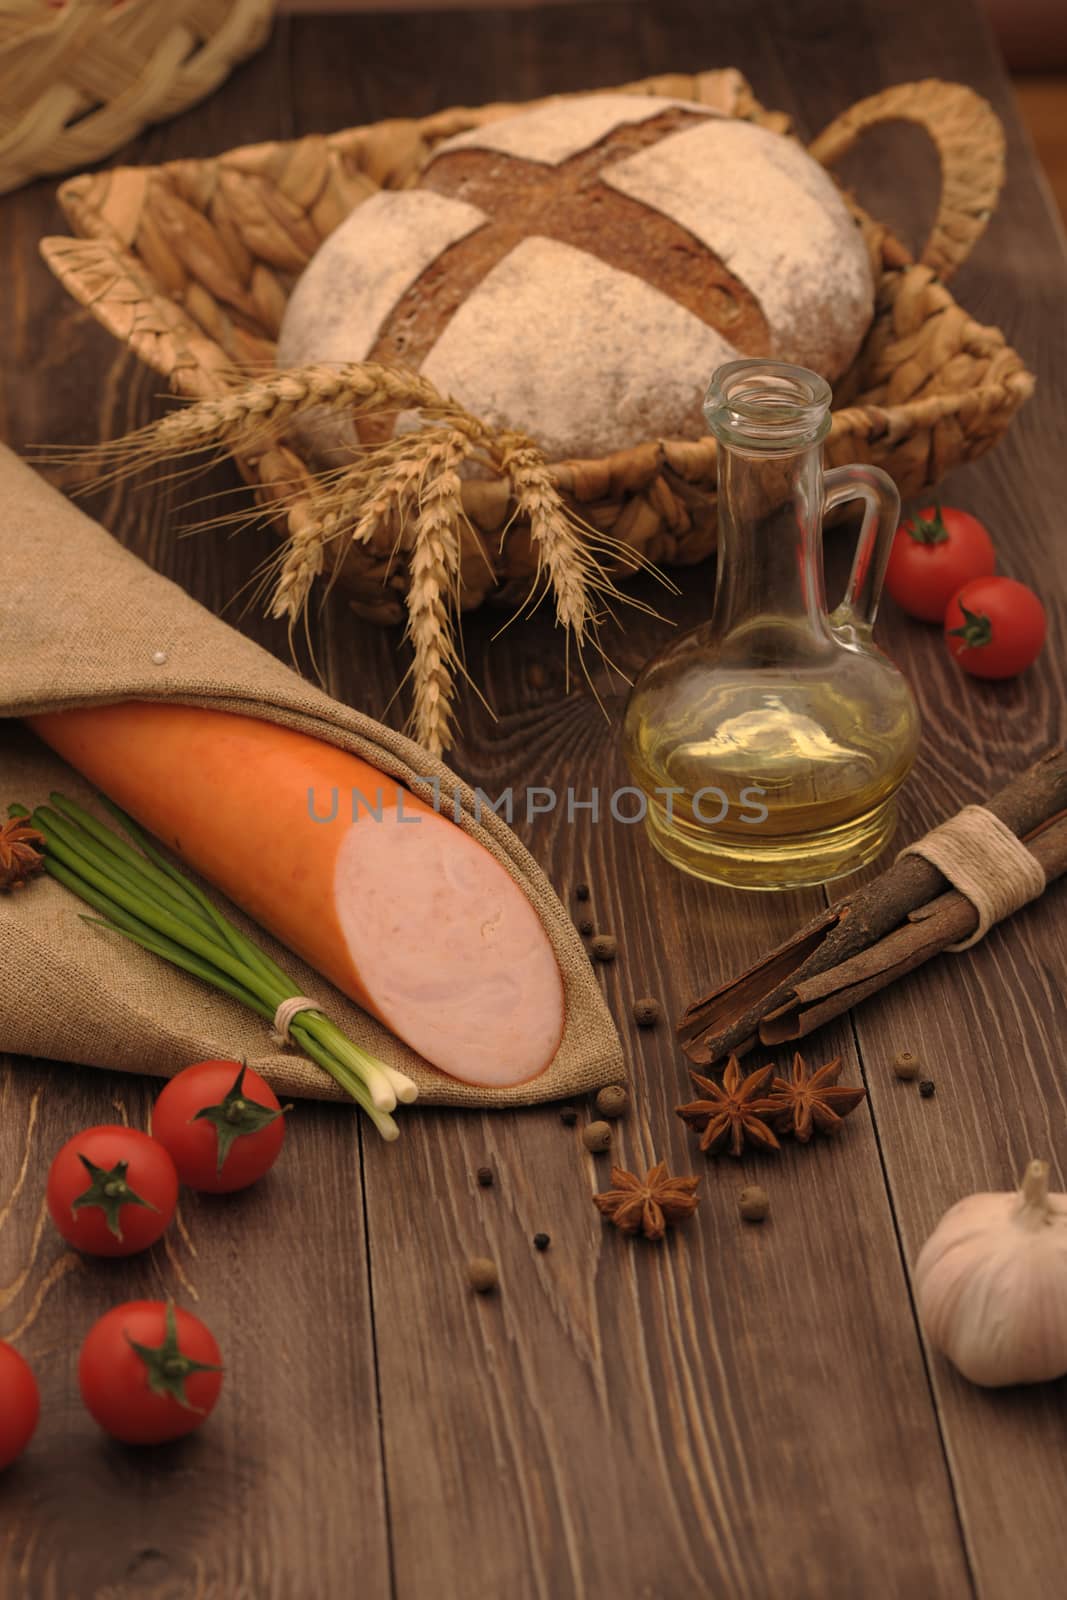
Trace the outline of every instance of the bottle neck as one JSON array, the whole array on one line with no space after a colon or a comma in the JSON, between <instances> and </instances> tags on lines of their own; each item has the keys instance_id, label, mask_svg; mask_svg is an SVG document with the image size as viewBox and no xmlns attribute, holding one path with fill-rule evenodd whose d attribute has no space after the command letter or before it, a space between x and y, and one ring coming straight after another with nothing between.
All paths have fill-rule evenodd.
<instances>
[{"instance_id":1,"label":"bottle neck","mask_svg":"<svg viewBox=\"0 0 1067 1600\"><path fill-rule=\"evenodd\" d=\"M720 438L718 449L718 573L712 627L720 643L733 634L771 629L780 636L783 627L813 641L828 634L822 560L823 485L820 441L807 444L793 451L750 451Z\"/></svg>"}]
</instances>

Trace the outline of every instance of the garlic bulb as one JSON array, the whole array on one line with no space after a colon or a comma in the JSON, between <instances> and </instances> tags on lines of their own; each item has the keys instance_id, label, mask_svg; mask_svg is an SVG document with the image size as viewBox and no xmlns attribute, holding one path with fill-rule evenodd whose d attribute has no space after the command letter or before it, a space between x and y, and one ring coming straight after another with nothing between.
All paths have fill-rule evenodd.
<instances>
[{"instance_id":1,"label":"garlic bulb","mask_svg":"<svg viewBox=\"0 0 1067 1600\"><path fill-rule=\"evenodd\" d=\"M1067 1373L1067 1195L1048 1192L1048 1162L1031 1160L1018 1193L979 1193L961 1200L948 1211L921 1250L914 1274L919 1317L932 1344L947 1356L965 1377L980 1385L995 1386L1046 1381Z\"/></svg>"}]
</instances>

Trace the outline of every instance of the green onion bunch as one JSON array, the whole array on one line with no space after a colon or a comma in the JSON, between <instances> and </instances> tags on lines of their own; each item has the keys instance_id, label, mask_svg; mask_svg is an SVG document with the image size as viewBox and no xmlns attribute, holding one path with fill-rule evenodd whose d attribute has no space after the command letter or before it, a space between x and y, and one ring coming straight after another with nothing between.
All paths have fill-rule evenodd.
<instances>
[{"instance_id":1,"label":"green onion bunch","mask_svg":"<svg viewBox=\"0 0 1067 1600\"><path fill-rule=\"evenodd\" d=\"M167 860L128 816L101 796L101 803L123 828L126 839L63 794L52 793L49 806L38 806L31 814L24 806L10 805L8 816L26 819L45 838L44 870L99 913L82 920L110 929L224 993L272 1024L281 1003L301 994L291 978L218 910L209 897ZM289 1035L304 1053L322 1067L362 1107L385 1139L394 1140L400 1132L392 1115L398 1102L411 1103L418 1093L413 1080L361 1049L319 1010L300 1010L290 1023Z\"/></svg>"}]
</instances>

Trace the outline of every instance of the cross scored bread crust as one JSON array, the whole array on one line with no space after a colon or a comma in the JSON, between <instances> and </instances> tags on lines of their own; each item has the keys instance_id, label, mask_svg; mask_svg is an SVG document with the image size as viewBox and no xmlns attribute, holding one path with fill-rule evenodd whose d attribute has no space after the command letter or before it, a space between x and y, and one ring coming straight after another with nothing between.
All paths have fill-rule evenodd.
<instances>
[{"instance_id":1,"label":"cross scored bread crust","mask_svg":"<svg viewBox=\"0 0 1067 1600\"><path fill-rule=\"evenodd\" d=\"M429 163L419 186L476 207L486 214L486 223L447 248L412 282L383 323L367 359L418 370L455 313L501 260L523 239L537 235L576 247L616 270L631 272L698 317L744 354L759 355L772 351L768 323L755 297L701 240L678 222L622 193L603 180L612 165L686 128L707 122L707 115L674 106L640 123L618 126L593 145L555 166L477 147L442 152Z\"/></svg>"}]
</instances>

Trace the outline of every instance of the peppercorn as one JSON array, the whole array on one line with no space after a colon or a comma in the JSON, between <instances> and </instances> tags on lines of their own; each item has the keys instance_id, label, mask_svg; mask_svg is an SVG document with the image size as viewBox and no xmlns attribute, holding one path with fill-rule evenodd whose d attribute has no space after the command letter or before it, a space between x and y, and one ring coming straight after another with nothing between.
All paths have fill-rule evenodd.
<instances>
[{"instance_id":1,"label":"peppercorn","mask_svg":"<svg viewBox=\"0 0 1067 1600\"><path fill-rule=\"evenodd\" d=\"M591 1153L601 1153L607 1150L612 1142L612 1131L608 1123L604 1121L595 1121L588 1124L583 1131L582 1139L585 1146Z\"/></svg>"},{"instance_id":2,"label":"peppercorn","mask_svg":"<svg viewBox=\"0 0 1067 1600\"><path fill-rule=\"evenodd\" d=\"M893 1060L893 1070L898 1078L907 1081L916 1080L921 1070L921 1060L910 1051L902 1051Z\"/></svg>"},{"instance_id":3,"label":"peppercorn","mask_svg":"<svg viewBox=\"0 0 1067 1600\"><path fill-rule=\"evenodd\" d=\"M575 890L575 896L578 901L583 902L590 900L590 891L589 887L586 883L582 882L576 885Z\"/></svg>"},{"instance_id":4,"label":"peppercorn","mask_svg":"<svg viewBox=\"0 0 1067 1600\"><path fill-rule=\"evenodd\" d=\"M738 1199L738 1210L743 1219L750 1222L762 1222L769 1213L770 1205L768 1193L759 1184L741 1188Z\"/></svg>"},{"instance_id":5,"label":"peppercorn","mask_svg":"<svg viewBox=\"0 0 1067 1600\"><path fill-rule=\"evenodd\" d=\"M577 1123L578 1115L577 1109L569 1105L563 1107L560 1111L560 1118L564 1125L569 1126L573 1126Z\"/></svg>"},{"instance_id":6,"label":"peppercorn","mask_svg":"<svg viewBox=\"0 0 1067 1600\"><path fill-rule=\"evenodd\" d=\"M492 1168L485 1166L477 1168L477 1181L480 1186L485 1187L491 1187L494 1181L494 1176Z\"/></svg>"},{"instance_id":7,"label":"peppercorn","mask_svg":"<svg viewBox=\"0 0 1067 1600\"><path fill-rule=\"evenodd\" d=\"M495 1263L487 1258L474 1258L467 1265L467 1277L469 1285L476 1293L485 1294L494 1290L498 1282L498 1272Z\"/></svg>"},{"instance_id":8,"label":"peppercorn","mask_svg":"<svg viewBox=\"0 0 1067 1600\"><path fill-rule=\"evenodd\" d=\"M579 933L584 937L589 937L593 935L595 926L592 919L584 918L579 921L577 925Z\"/></svg>"},{"instance_id":9,"label":"peppercorn","mask_svg":"<svg viewBox=\"0 0 1067 1600\"><path fill-rule=\"evenodd\" d=\"M597 1094L595 1100L595 1109L604 1118L615 1119L625 1115L630 1106L630 1098L628 1090L623 1085L610 1085L601 1089Z\"/></svg>"},{"instance_id":10,"label":"peppercorn","mask_svg":"<svg viewBox=\"0 0 1067 1600\"><path fill-rule=\"evenodd\" d=\"M617 942L613 936L606 934L599 934L591 941L591 950L595 959L605 963L614 961L617 951Z\"/></svg>"},{"instance_id":11,"label":"peppercorn","mask_svg":"<svg viewBox=\"0 0 1067 1600\"><path fill-rule=\"evenodd\" d=\"M542 1232L538 1232L533 1237L533 1243L535 1248L539 1251L545 1251L549 1246L551 1241L549 1234Z\"/></svg>"},{"instance_id":12,"label":"peppercorn","mask_svg":"<svg viewBox=\"0 0 1067 1600\"><path fill-rule=\"evenodd\" d=\"M931 1098L935 1093L935 1083L929 1079L925 1079L919 1082L919 1092L922 1098Z\"/></svg>"},{"instance_id":13,"label":"peppercorn","mask_svg":"<svg viewBox=\"0 0 1067 1600\"><path fill-rule=\"evenodd\" d=\"M632 1009L634 1019L638 1026L646 1028L655 1026L660 1019L661 1011L659 1003L656 999L648 997L635 1000Z\"/></svg>"}]
</instances>

